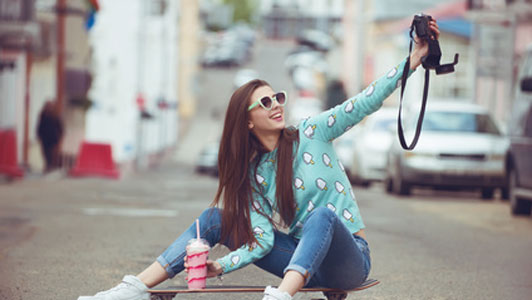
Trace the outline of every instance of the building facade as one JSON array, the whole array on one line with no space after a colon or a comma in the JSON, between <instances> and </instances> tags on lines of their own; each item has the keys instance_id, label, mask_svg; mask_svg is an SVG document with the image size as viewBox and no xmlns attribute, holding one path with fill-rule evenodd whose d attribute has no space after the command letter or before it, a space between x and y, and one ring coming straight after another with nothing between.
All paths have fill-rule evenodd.
<instances>
[{"instance_id":1,"label":"building facade","mask_svg":"<svg viewBox=\"0 0 532 300\"><path fill-rule=\"evenodd\" d=\"M34 1L14 1L0 0L0 133L9 132L15 135L15 141L9 146L16 146L16 165L28 165L29 134L31 130L30 125L30 89L28 84L31 78L32 50L40 32L35 13L35 6ZM4 143L1 147L7 147Z\"/></svg>"},{"instance_id":2,"label":"building facade","mask_svg":"<svg viewBox=\"0 0 532 300\"><path fill-rule=\"evenodd\" d=\"M270 1L260 1L259 8L259 12L262 23L262 30L265 36L269 38L296 38L304 29L316 29L324 32L333 33L337 30L341 23L343 11L344 0L314 0L310 1L298 0L294 0Z\"/></svg>"},{"instance_id":3,"label":"building facade","mask_svg":"<svg viewBox=\"0 0 532 300\"><path fill-rule=\"evenodd\" d=\"M119 163L136 162L136 167L147 167L152 159L176 144L178 133L178 52L179 34L178 30L179 12L179 1L153 0L149 1L139 0L100 0L100 8L94 28L90 31L90 40L92 47L92 73L94 78L89 93L89 97L93 103L87 114L86 127L86 141L107 143L112 145L114 159Z\"/></svg>"},{"instance_id":4,"label":"building facade","mask_svg":"<svg viewBox=\"0 0 532 300\"><path fill-rule=\"evenodd\" d=\"M519 67L527 46L532 45L532 0L467 0L468 16L474 24L473 49L475 64L475 71L474 94L475 101L486 106L491 110L498 120L505 124L508 120L512 107Z\"/></svg>"}]
</instances>

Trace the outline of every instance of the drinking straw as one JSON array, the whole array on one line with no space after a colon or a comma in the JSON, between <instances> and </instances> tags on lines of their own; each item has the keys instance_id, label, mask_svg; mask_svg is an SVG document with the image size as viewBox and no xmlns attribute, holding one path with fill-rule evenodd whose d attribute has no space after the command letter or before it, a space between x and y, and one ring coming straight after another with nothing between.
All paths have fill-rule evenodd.
<instances>
[{"instance_id":1,"label":"drinking straw","mask_svg":"<svg viewBox=\"0 0 532 300\"><path fill-rule=\"evenodd\" d=\"M199 223L199 219L196 219L196 228L197 238L199 241L200 237L200 230Z\"/></svg>"}]
</instances>

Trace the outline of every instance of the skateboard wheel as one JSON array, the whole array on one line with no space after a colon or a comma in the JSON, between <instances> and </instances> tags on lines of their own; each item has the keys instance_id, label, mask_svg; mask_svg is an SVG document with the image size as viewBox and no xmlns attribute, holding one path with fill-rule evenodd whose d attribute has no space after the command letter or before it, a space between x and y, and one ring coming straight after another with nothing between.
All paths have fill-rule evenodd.
<instances>
[{"instance_id":1,"label":"skateboard wheel","mask_svg":"<svg viewBox=\"0 0 532 300\"><path fill-rule=\"evenodd\" d=\"M343 300L347 298L347 293L343 292L324 292L325 297L326 295L327 300Z\"/></svg>"}]
</instances>

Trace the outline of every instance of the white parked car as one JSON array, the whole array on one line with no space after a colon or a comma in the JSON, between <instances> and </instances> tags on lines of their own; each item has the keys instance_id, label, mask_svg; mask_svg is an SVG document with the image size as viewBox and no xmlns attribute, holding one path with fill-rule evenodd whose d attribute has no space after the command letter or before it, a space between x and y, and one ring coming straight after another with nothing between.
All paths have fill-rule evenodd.
<instances>
[{"instance_id":1,"label":"white parked car","mask_svg":"<svg viewBox=\"0 0 532 300\"><path fill-rule=\"evenodd\" d=\"M209 174L214 176L218 176L218 161L219 145L219 141L211 142L206 144L202 149L197 158L196 163L196 170L198 173Z\"/></svg>"},{"instance_id":2,"label":"white parked car","mask_svg":"<svg viewBox=\"0 0 532 300\"><path fill-rule=\"evenodd\" d=\"M259 79L259 74L256 70L250 69L240 69L235 75L233 82L233 87L235 90L237 89L248 82L255 79Z\"/></svg>"},{"instance_id":3,"label":"white parked car","mask_svg":"<svg viewBox=\"0 0 532 300\"><path fill-rule=\"evenodd\" d=\"M356 126L344 133L333 141L334 148L336 152L338 158L344 167L345 171L349 178L351 178L351 169L353 162L354 155L353 154L358 135L359 127L360 126Z\"/></svg>"},{"instance_id":4,"label":"white parked car","mask_svg":"<svg viewBox=\"0 0 532 300\"><path fill-rule=\"evenodd\" d=\"M295 53L288 55L285 61L285 67L288 71L291 76L296 68L301 67L309 68L317 72L325 73L328 69L328 64L323 54L319 52L315 51L310 51L306 52L301 52Z\"/></svg>"},{"instance_id":5,"label":"white parked car","mask_svg":"<svg viewBox=\"0 0 532 300\"><path fill-rule=\"evenodd\" d=\"M294 85L297 90L308 91L315 91L317 85L317 75L315 71L311 68L307 67L296 67L293 71L291 79Z\"/></svg>"},{"instance_id":6,"label":"white parked car","mask_svg":"<svg viewBox=\"0 0 532 300\"><path fill-rule=\"evenodd\" d=\"M353 148L353 156L351 165L348 168L351 181L356 184L367 186L374 181L381 181L385 179L386 170L387 153L394 137L391 127L396 126L397 120L398 108L384 107L367 117L366 121L362 124L355 139L356 143Z\"/></svg>"},{"instance_id":7,"label":"white parked car","mask_svg":"<svg viewBox=\"0 0 532 300\"><path fill-rule=\"evenodd\" d=\"M396 137L388 153L386 184L387 191L402 195L409 195L413 186L424 186L449 189L481 189L483 199L489 199L493 197L495 188L507 189L504 166L504 158L509 145L508 139L503 136L488 111L482 106L470 103L460 102L434 102L429 100L419 141L415 149L411 151L402 150ZM405 120L405 125L415 124L416 120ZM404 132L407 137L413 136L412 132Z\"/></svg>"},{"instance_id":8,"label":"white parked car","mask_svg":"<svg viewBox=\"0 0 532 300\"><path fill-rule=\"evenodd\" d=\"M297 42L302 45L306 45L311 47L319 51L326 52L330 50L330 49L334 47L334 41L330 35L324 32L319 30L308 29L301 32L297 38Z\"/></svg>"}]
</instances>

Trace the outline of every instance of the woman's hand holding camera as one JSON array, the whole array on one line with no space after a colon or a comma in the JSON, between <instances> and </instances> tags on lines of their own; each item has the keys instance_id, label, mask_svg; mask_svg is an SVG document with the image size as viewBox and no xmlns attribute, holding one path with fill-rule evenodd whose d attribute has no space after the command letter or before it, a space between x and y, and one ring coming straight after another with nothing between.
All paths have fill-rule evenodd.
<instances>
[{"instance_id":1,"label":"woman's hand holding camera","mask_svg":"<svg viewBox=\"0 0 532 300\"><path fill-rule=\"evenodd\" d=\"M428 54L428 43L424 40L416 36L414 38L415 43L415 47L410 56L410 69L415 70L421 63L421 58ZM438 39L440 32L436 20L432 19L429 23L430 28L435 35L430 38L434 38Z\"/></svg>"}]
</instances>

